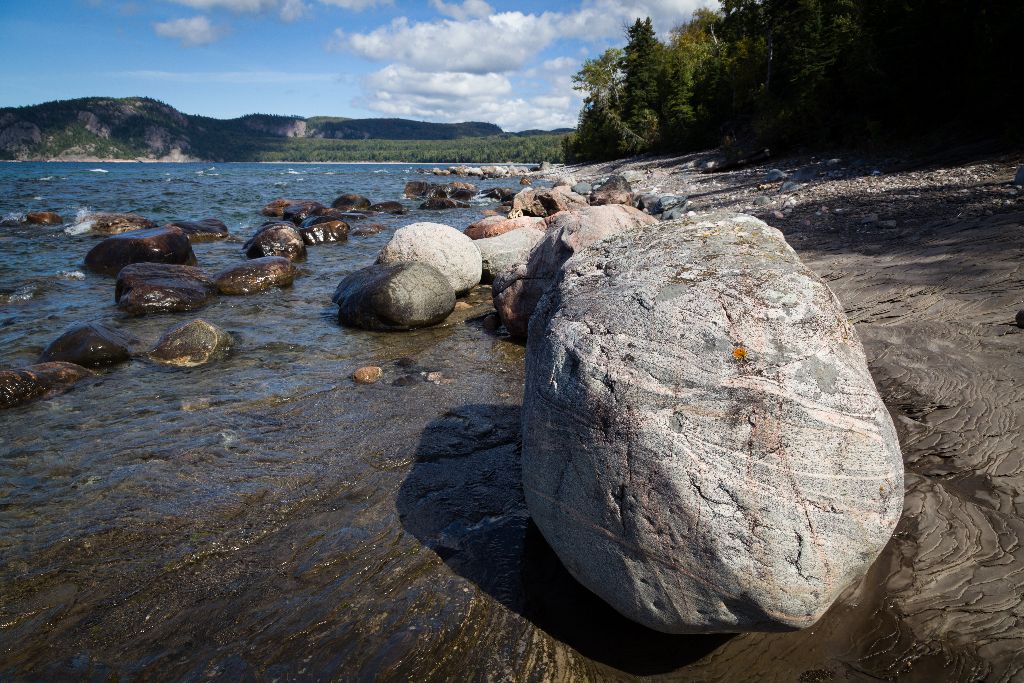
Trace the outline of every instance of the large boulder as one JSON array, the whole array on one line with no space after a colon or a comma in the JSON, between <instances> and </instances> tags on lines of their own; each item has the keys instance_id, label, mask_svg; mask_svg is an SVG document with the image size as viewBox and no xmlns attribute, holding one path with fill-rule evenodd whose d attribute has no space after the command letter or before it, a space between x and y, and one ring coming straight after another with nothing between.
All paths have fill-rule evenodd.
<instances>
[{"instance_id":1,"label":"large boulder","mask_svg":"<svg viewBox=\"0 0 1024 683\"><path fill-rule=\"evenodd\" d=\"M197 221L180 221L168 224L182 230L192 243L214 241L227 238L229 234L228 228L221 220L213 218L208 218Z\"/></svg>"},{"instance_id":2,"label":"large boulder","mask_svg":"<svg viewBox=\"0 0 1024 683\"><path fill-rule=\"evenodd\" d=\"M131 347L138 341L126 335L95 322L90 322L74 326L48 345L39 358L40 363L61 361L92 368L111 365L131 360Z\"/></svg>"},{"instance_id":3,"label":"large boulder","mask_svg":"<svg viewBox=\"0 0 1024 683\"><path fill-rule=\"evenodd\" d=\"M412 262L387 265L373 265L350 274L341 281L332 300L339 306L339 319L342 324L372 330L397 331L439 324L454 310L456 297L448 278L436 268L425 263Z\"/></svg>"},{"instance_id":4,"label":"large boulder","mask_svg":"<svg viewBox=\"0 0 1024 683\"><path fill-rule=\"evenodd\" d=\"M184 367L192 367L204 364L226 353L232 345L231 336L219 327L201 319L196 319L176 326L168 330L163 334L149 353L149 358L162 364Z\"/></svg>"},{"instance_id":5,"label":"large boulder","mask_svg":"<svg viewBox=\"0 0 1024 683\"><path fill-rule=\"evenodd\" d=\"M544 218L525 216L511 219L500 215L485 218L470 225L464 230L464 234L474 240L496 237L514 230L526 228L545 229Z\"/></svg>"},{"instance_id":6,"label":"large boulder","mask_svg":"<svg viewBox=\"0 0 1024 683\"><path fill-rule=\"evenodd\" d=\"M549 219L550 224L544 238L531 252L529 260L495 275L492 294L495 308L512 337L523 338L527 336L530 317L541 297L550 285L562 264L577 252L600 240L620 232L633 230L656 223L656 219L630 206L609 205L562 213Z\"/></svg>"},{"instance_id":7,"label":"large boulder","mask_svg":"<svg viewBox=\"0 0 1024 683\"><path fill-rule=\"evenodd\" d=\"M522 211L524 216L546 217L562 211L567 211L583 209L589 205L586 198L575 193L565 185L548 189L528 189L520 191L513 199L512 207L513 211Z\"/></svg>"},{"instance_id":8,"label":"large boulder","mask_svg":"<svg viewBox=\"0 0 1024 683\"><path fill-rule=\"evenodd\" d=\"M405 186L403 193L405 197L412 199L413 198L425 198L432 185L431 183L424 181L409 181Z\"/></svg>"},{"instance_id":9,"label":"large boulder","mask_svg":"<svg viewBox=\"0 0 1024 683\"><path fill-rule=\"evenodd\" d=\"M29 366L21 369L0 371L0 409L5 409L65 392L79 381L92 375L92 371L77 365L65 362L48 362Z\"/></svg>"},{"instance_id":10,"label":"large boulder","mask_svg":"<svg viewBox=\"0 0 1024 683\"><path fill-rule=\"evenodd\" d=\"M362 195L351 193L346 193L336 198L332 203L332 208L347 210L358 209L362 210L371 208L371 200Z\"/></svg>"},{"instance_id":11,"label":"large boulder","mask_svg":"<svg viewBox=\"0 0 1024 683\"><path fill-rule=\"evenodd\" d=\"M187 235L180 228L169 226L123 233L106 238L92 248L86 255L85 266L92 271L109 275L116 275L123 267L134 263L195 264L196 259Z\"/></svg>"},{"instance_id":12,"label":"large boulder","mask_svg":"<svg viewBox=\"0 0 1024 683\"><path fill-rule=\"evenodd\" d=\"M778 231L747 215L664 223L606 238L567 261L532 319L527 351L522 431L523 487L531 516L570 574L626 617L668 634L790 630L811 626L849 585L862 577L891 536L903 508L903 466L896 430L874 386L858 336L833 293L796 255Z\"/></svg>"},{"instance_id":13,"label":"large boulder","mask_svg":"<svg viewBox=\"0 0 1024 683\"><path fill-rule=\"evenodd\" d=\"M148 263L128 265L118 273L115 289L115 300L119 308L132 315L141 315L149 313L169 313L195 310L206 305L216 293L216 285L212 278L199 268L189 266Z\"/></svg>"},{"instance_id":14,"label":"large boulder","mask_svg":"<svg viewBox=\"0 0 1024 683\"><path fill-rule=\"evenodd\" d=\"M414 262L427 263L444 274L457 294L465 292L480 283L482 270L481 255L472 240L456 229L442 224L425 222L412 224L397 230L378 256L377 263L384 265Z\"/></svg>"},{"instance_id":15,"label":"large boulder","mask_svg":"<svg viewBox=\"0 0 1024 683\"><path fill-rule=\"evenodd\" d=\"M156 223L142 216L132 213L94 213L88 215L81 221L82 225L88 225L91 232L106 235L112 235L144 229L157 227Z\"/></svg>"},{"instance_id":16,"label":"large boulder","mask_svg":"<svg viewBox=\"0 0 1024 683\"><path fill-rule=\"evenodd\" d=\"M513 268L518 264L527 262L532 250L544 237L544 231L531 227L527 227L502 234L494 237L480 239L473 242L481 254L482 264L482 274L481 281L486 284L492 283L496 276Z\"/></svg>"},{"instance_id":17,"label":"large boulder","mask_svg":"<svg viewBox=\"0 0 1024 683\"><path fill-rule=\"evenodd\" d=\"M250 260L246 262L220 272L214 276L215 285L221 294L230 295L244 295L260 292L275 287L286 287L292 284L297 274L297 269L289 259L279 256L268 256Z\"/></svg>"},{"instance_id":18,"label":"large boulder","mask_svg":"<svg viewBox=\"0 0 1024 683\"><path fill-rule=\"evenodd\" d=\"M242 247L248 258L259 258L267 256L282 256L293 261L306 259L307 253L304 239L294 225L286 222L273 222L262 225L257 231Z\"/></svg>"}]
</instances>

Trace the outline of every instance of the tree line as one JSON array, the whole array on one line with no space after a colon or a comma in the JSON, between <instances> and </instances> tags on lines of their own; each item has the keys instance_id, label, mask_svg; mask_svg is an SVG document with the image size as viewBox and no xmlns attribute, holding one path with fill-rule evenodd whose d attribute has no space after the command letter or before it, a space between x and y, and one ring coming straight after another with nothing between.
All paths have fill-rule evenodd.
<instances>
[{"instance_id":1,"label":"tree line","mask_svg":"<svg viewBox=\"0 0 1024 683\"><path fill-rule=\"evenodd\" d=\"M1001 136L1021 141L1024 118L1024 72L1019 52L1024 29L1024 1L1007 0L722 0L719 10L698 9L689 21L659 40L649 18L626 28L626 44L587 61L574 78L574 87L585 96L576 132L564 140L565 157L571 161L599 160L650 152L686 152L720 145L737 152L767 145L777 150L800 146L885 144L910 138L924 142Z\"/></svg>"}]
</instances>

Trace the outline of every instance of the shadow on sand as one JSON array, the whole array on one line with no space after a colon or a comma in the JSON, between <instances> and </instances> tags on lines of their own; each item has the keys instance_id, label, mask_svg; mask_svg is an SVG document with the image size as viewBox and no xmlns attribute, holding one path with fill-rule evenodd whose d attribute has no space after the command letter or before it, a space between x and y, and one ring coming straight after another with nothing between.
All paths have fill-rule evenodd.
<instances>
[{"instance_id":1,"label":"shadow on sand","mask_svg":"<svg viewBox=\"0 0 1024 683\"><path fill-rule=\"evenodd\" d=\"M631 674L648 675L670 672L700 659L727 641L730 636L679 636L654 632L621 616L571 577L528 516L520 482L519 405L464 405L431 422L422 434L414 463L399 492L397 504L403 527L439 555L455 573L474 583L493 598L586 657Z\"/></svg>"}]
</instances>

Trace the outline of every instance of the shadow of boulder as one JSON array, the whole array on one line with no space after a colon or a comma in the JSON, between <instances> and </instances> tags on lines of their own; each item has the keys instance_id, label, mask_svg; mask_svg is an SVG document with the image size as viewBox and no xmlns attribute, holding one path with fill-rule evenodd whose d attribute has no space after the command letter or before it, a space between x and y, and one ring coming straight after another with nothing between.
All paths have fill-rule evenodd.
<instances>
[{"instance_id":1,"label":"shadow of boulder","mask_svg":"<svg viewBox=\"0 0 1024 683\"><path fill-rule=\"evenodd\" d=\"M589 658L628 673L646 675L670 672L699 660L727 641L731 636L672 635L656 632L625 618L572 578L529 518L521 486L520 461L520 409L519 405L464 405L432 421L422 433L414 463L399 492L397 506L403 528L440 556L449 568L550 635Z\"/></svg>"}]
</instances>

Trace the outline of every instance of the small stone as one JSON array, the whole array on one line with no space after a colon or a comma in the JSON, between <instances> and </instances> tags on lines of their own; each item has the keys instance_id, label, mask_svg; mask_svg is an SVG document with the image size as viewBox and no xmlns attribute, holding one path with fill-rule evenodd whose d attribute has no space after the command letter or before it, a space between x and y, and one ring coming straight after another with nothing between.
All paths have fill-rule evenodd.
<instances>
[{"instance_id":1,"label":"small stone","mask_svg":"<svg viewBox=\"0 0 1024 683\"><path fill-rule=\"evenodd\" d=\"M801 187L800 183L793 181L787 181L781 186L780 191L782 193L789 193L795 191Z\"/></svg>"},{"instance_id":2,"label":"small stone","mask_svg":"<svg viewBox=\"0 0 1024 683\"><path fill-rule=\"evenodd\" d=\"M788 177L784 172L778 169L772 169L765 175L765 182L775 182L784 180Z\"/></svg>"},{"instance_id":3,"label":"small stone","mask_svg":"<svg viewBox=\"0 0 1024 683\"><path fill-rule=\"evenodd\" d=\"M1015 320L1018 327L1020 328L1024 328L1024 309L1017 311Z\"/></svg>"},{"instance_id":4,"label":"small stone","mask_svg":"<svg viewBox=\"0 0 1024 683\"><path fill-rule=\"evenodd\" d=\"M362 384L367 385L377 383L383 376L383 368L376 366L367 366L357 369L352 376L353 380L358 384Z\"/></svg>"},{"instance_id":5,"label":"small stone","mask_svg":"<svg viewBox=\"0 0 1024 683\"><path fill-rule=\"evenodd\" d=\"M471 304L465 301L457 301L454 308L455 311L459 311L466 310L472 308Z\"/></svg>"},{"instance_id":6,"label":"small stone","mask_svg":"<svg viewBox=\"0 0 1024 683\"><path fill-rule=\"evenodd\" d=\"M775 218L780 220L785 218L785 214L782 211L776 210L772 212L772 216Z\"/></svg>"}]
</instances>

